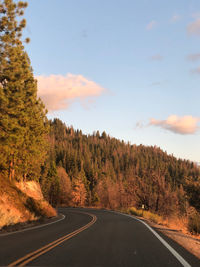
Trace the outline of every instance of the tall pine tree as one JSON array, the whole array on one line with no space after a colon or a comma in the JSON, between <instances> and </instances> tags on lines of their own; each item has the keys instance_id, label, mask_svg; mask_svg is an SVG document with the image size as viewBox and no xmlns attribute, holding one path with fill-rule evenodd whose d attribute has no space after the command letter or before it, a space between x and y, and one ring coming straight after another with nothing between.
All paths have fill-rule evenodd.
<instances>
[{"instance_id":1,"label":"tall pine tree","mask_svg":"<svg viewBox=\"0 0 200 267\"><path fill-rule=\"evenodd\" d=\"M0 6L0 155L0 169L7 173L10 179L21 178L37 179L39 176L40 167L43 162L46 148L46 143L45 138L48 129L47 125L46 112L45 108L41 100L37 98L37 83L34 78L33 73L28 56L24 49L22 38L22 32L26 25L26 19L18 20L24 14L24 10L27 6L27 3L21 1L3 0ZM24 42L29 42L28 37Z\"/></svg>"}]
</instances>

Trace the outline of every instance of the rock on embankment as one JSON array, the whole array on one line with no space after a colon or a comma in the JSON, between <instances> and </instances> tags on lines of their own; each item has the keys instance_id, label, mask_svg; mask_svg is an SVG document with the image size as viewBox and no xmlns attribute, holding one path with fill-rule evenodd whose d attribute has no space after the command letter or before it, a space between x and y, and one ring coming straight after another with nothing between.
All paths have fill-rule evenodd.
<instances>
[{"instance_id":1,"label":"rock on embankment","mask_svg":"<svg viewBox=\"0 0 200 267\"><path fill-rule=\"evenodd\" d=\"M39 183L33 181L14 183L10 182L6 179L0 175L0 229L5 226L12 225L18 223L37 220L43 217L51 217L56 216L56 211L52 208L48 202L44 200Z\"/></svg>"}]
</instances>

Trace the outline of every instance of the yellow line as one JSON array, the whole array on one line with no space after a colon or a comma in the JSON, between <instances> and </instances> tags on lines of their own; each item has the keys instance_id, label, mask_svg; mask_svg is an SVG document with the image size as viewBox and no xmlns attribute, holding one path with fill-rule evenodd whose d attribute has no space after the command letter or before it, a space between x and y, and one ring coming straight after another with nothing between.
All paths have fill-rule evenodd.
<instances>
[{"instance_id":1,"label":"yellow line","mask_svg":"<svg viewBox=\"0 0 200 267\"><path fill-rule=\"evenodd\" d=\"M95 215L89 213L85 213L83 214L87 214L92 217L92 221L89 222L89 223L82 227L69 234L66 235L48 244L33 252L32 252L17 260L8 265L9 266L16 266L16 265L20 266L24 266L28 263L35 259L41 255L49 251L60 244L76 235L81 232L88 228L95 223L97 219Z\"/></svg>"}]
</instances>

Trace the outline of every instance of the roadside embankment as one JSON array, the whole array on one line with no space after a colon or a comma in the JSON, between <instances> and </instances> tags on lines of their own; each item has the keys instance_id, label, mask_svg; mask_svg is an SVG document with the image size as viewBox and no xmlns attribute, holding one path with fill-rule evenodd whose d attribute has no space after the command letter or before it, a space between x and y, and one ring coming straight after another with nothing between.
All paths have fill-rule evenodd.
<instances>
[{"instance_id":1,"label":"roadside embankment","mask_svg":"<svg viewBox=\"0 0 200 267\"><path fill-rule=\"evenodd\" d=\"M54 208L52 208L50 204L46 201L44 199L41 191L40 186L37 182L33 181L15 183L9 181L0 175L0 230L8 226L13 225L20 223L24 223L38 220L42 218L48 218L56 216L57 214Z\"/></svg>"}]
</instances>

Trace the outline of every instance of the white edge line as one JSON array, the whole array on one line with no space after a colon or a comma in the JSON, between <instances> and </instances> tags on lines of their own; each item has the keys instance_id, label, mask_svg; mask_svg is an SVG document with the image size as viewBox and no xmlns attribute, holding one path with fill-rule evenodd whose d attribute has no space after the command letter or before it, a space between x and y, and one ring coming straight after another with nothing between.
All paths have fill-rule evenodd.
<instances>
[{"instance_id":1,"label":"white edge line","mask_svg":"<svg viewBox=\"0 0 200 267\"><path fill-rule=\"evenodd\" d=\"M145 225L159 240L177 259L184 267L191 267L191 266L181 255L177 253L175 249L172 248L161 236L146 223L143 221L133 216L126 214L120 213L122 212L118 212L112 211L115 213L123 215L139 221Z\"/></svg>"},{"instance_id":2,"label":"white edge line","mask_svg":"<svg viewBox=\"0 0 200 267\"><path fill-rule=\"evenodd\" d=\"M53 222L48 223L32 227L16 231L8 233L2 234L0 234L0 239L2 236L6 236L14 234L23 232L39 228L45 227L45 226L53 224L58 222L64 220L66 216L62 214L59 214L63 217L62 218Z\"/></svg>"}]
</instances>

